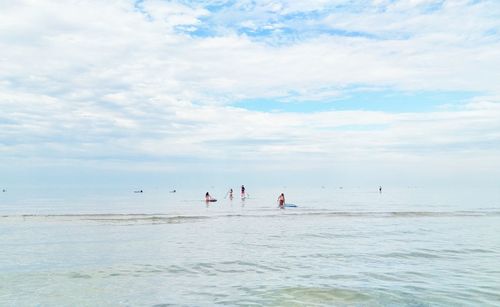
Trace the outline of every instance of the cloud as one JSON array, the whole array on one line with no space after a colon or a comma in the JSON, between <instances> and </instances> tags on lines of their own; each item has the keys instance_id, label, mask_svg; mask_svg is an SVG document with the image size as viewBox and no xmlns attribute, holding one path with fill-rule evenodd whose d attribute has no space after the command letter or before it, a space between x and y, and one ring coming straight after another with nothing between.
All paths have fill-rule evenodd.
<instances>
[{"instance_id":1,"label":"cloud","mask_svg":"<svg viewBox=\"0 0 500 307\"><path fill-rule=\"evenodd\" d=\"M447 157L460 161L480 157L498 165L500 118L498 84L500 67L498 27L500 7L497 2L443 1L244 1L236 3L224 1L117 1L66 1L55 4L49 1L3 3L0 12L0 128L0 154L4 160L21 162L35 159L46 164L79 163L126 168L143 163L149 169L183 170L213 163L233 163L239 167L319 169L326 165L360 161L440 161ZM438 111L395 113L354 109L343 111L329 110L305 114L280 112L253 111L236 107L235 102L245 99L281 99L285 101L317 101L334 104L335 98L353 92L353 88L404 91L468 91L478 93L469 103Z\"/></svg>"}]
</instances>

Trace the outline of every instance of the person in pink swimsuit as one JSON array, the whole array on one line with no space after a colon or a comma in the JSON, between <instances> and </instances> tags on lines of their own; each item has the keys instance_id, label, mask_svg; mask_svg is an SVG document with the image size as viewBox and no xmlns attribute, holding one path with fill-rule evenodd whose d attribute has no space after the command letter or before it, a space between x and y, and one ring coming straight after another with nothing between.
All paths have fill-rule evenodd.
<instances>
[{"instance_id":1,"label":"person in pink swimsuit","mask_svg":"<svg viewBox=\"0 0 500 307\"><path fill-rule=\"evenodd\" d=\"M285 202L285 198L283 193L282 192L278 198L279 208L284 209Z\"/></svg>"}]
</instances>

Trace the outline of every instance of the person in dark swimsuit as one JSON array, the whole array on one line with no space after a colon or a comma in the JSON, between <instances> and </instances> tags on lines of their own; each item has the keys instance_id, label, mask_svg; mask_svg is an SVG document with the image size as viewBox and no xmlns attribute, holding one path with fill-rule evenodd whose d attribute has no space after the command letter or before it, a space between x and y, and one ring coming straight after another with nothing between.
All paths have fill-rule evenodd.
<instances>
[{"instance_id":1,"label":"person in dark swimsuit","mask_svg":"<svg viewBox=\"0 0 500 307\"><path fill-rule=\"evenodd\" d=\"M241 187L241 196L243 199L246 195L245 192L245 188L243 184Z\"/></svg>"}]
</instances>

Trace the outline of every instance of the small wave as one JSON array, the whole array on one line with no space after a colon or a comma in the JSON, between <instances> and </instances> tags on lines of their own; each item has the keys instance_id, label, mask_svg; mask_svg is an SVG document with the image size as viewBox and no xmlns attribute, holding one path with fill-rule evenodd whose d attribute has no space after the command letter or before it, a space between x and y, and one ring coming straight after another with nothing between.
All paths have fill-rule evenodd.
<instances>
[{"instance_id":1,"label":"small wave","mask_svg":"<svg viewBox=\"0 0 500 307\"><path fill-rule=\"evenodd\" d=\"M378 217L382 218L395 217L445 217L472 216L500 216L500 211L384 211L333 211L328 212L310 212L302 213L304 215L334 216L341 217ZM297 215L301 213L296 213L294 213Z\"/></svg>"},{"instance_id":2,"label":"small wave","mask_svg":"<svg viewBox=\"0 0 500 307\"><path fill-rule=\"evenodd\" d=\"M21 219L24 221L30 220L37 221L89 221L105 223L134 224L163 224L161 223L171 224L188 222L192 222L209 218L208 216L180 215L154 214L141 214L131 213L133 214L124 213L122 214L54 214L38 215L34 214L16 215L5 215L1 217L4 219Z\"/></svg>"},{"instance_id":3,"label":"small wave","mask_svg":"<svg viewBox=\"0 0 500 307\"><path fill-rule=\"evenodd\" d=\"M426 217L431 218L454 217L485 217L500 216L500 211L343 211L319 210L286 211L288 212L264 210L265 211L251 211L247 213L228 213L224 212L206 215L180 214L173 215L162 213L123 213L59 214L36 214L4 215L0 216L0 220L19 220L27 221L31 220L36 221L90 221L106 223L133 224L142 224L146 223L155 224L170 224L199 221L208 219L231 218L269 218L306 217L311 216L341 218L422 218Z\"/></svg>"},{"instance_id":4,"label":"small wave","mask_svg":"<svg viewBox=\"0 0 500 307\"><path fill-rule=\"evenodd\" d=\"M436 253L424 252L391 252L393 253L379 254L378 257L391 258L405 259L416 258L437 259L443 257Z\"/></svg>"}]
</instances>

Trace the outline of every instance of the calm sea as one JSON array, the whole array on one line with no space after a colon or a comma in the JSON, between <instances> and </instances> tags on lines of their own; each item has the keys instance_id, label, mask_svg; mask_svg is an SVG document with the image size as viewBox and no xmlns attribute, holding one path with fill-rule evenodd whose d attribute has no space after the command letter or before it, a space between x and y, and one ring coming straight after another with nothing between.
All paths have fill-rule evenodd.
<instances>
[{"instance_id":1,"label":"calm sea","mask_svg":"<svg viewBox=\"0 0 500 307\"><path fill-rule=\"evenodd\" d=\"M376 188L334 187L303 189L282 188L270 191L247 188L250 195L246 200L224 198L227 188L211 187L188 191L179 188L175 194L157 187L135 193L131 190L32 190L12 189L0 194L0 306L198 306L224 305L307 306L500 306L500 190L457 189L433 190L416 187L393 189L385 187L381 194ZM296 204L298 208L276 209L276 199L283 191L288 203ZM202 198L207 190L218 198L217 202L206 205ZM235 196L239 196L235 185Z\"/></svg>"}]
</instances>

